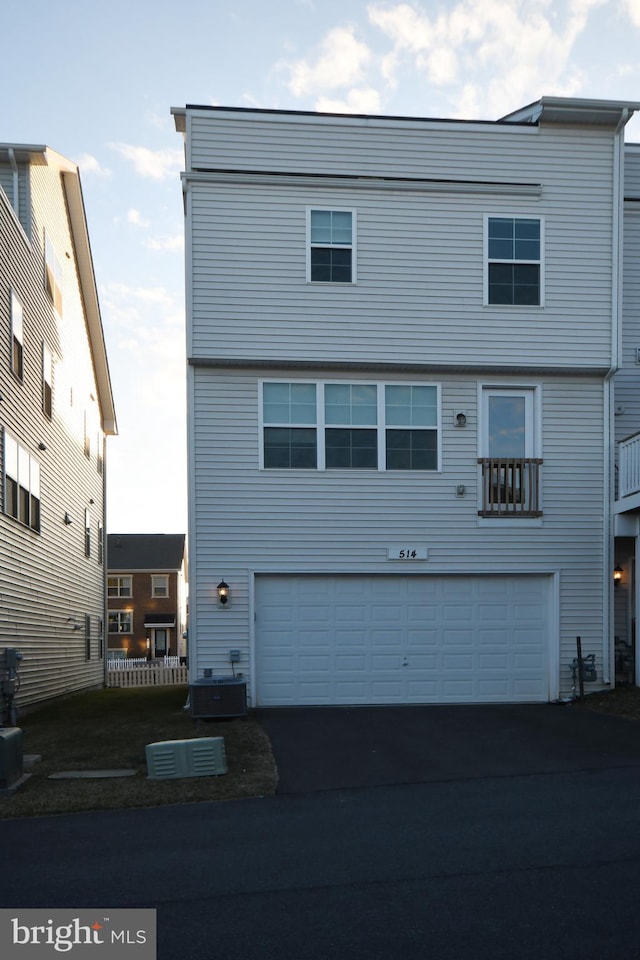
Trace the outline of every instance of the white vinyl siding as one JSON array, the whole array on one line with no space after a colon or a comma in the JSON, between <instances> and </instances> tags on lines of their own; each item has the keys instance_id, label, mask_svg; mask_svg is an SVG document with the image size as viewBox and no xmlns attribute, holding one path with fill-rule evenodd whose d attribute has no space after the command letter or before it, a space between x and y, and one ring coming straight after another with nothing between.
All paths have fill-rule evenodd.
<instances>
[{"instance_id":1,"label":"white vinyl siding","mask_svg":"<svg viewBox=\"0 0 640 960\"><path fill-rule=\"evenodd\" d=\"M215 136L215 161L219 168L353 174L353 181L278 177L277 190L265 187L258 176L202 174L188 186L188 217L193 229L193 318L190 326L189 355L196 359L295 360L453 364L546 365L557 368L609 369L611 350L613 140L609 131L571 130L423 124L357 126L351 132L339 124L246 122L230 118L193 118L194 129ZM539 218L545 223L544 310L484 306L484 218L489 211L492 216ZM306 284L307 209L357 209L357 284ZM204 139L194 142L193 163L205 171ZM324 137L334 160L323 166ZM416 177L422 182L395 182L384 177ZM493 180L496 190L488 197L480 187ZM508 192L499 190L506 183L518 184ZM360 179L369 174L379 178L375 183Z\"/></svg>"},{"instance_id":2,"label":"white vinyl siding","mask_svg":"<svg viewBox=\"0 0 640 960\"><path fill-rule=\"evenodd\" d=\"M21 207L21 218L33 223L33 244L29 245L4 194L0 192L0 233L3 243L4 286L1 301L7 305L0 315L3 343L10 344L10 289L15 289L24 309L24 378L20 391L4 391L3 426L39 466L41 501L39 533L0 512L0 558L5 616L0 620L0 647L16 647L23 652L19 706L102 684L103 666L96 654L97 623L104 618L104 568L84 553L84 508L91 500L95 523L103 511L103 478L97 473L95 461L87 462L81 451L82 425L69 401L71 383L76 399L99 395L79 283L74 243L70 234L68 208L59 168L37 163L29 172L29 208ZM43 242L45 230L56 246L64 274L65 312L63 328L44 289L45 268ZM55 405L50 419L43 410L42 381L42 343L48 344L55 356ZM91 616L94 652L89 662L85 660L85 614ZM65 513L72 522L64 523Z\"/></svg>"},{"instance_id":3,"label":"white vinyl siding","mask_svg":"<svg viewBox=\"0 0 640 960\"><path fill-rule=\"evenodd\" d=\"M477 515L478 474L479 382L471 375L440 377L442 411L442 468L425 482L423 473L407 471L259 471L259 373L255 371L217 371L197 368L190 371L193 402L192 435L195 526L191 538L191 626L195 634L193 671L209 665L224 674L229 647L241 648L245 673L252 680L250 639L252 628L251 583L249 572L317 572L389 573L388 546L402 542L429 547L428 559L411 567L411 572L472 575L499 572L556 575L561 595L559 684L566 692L571 680L569 665L575 655L575 635L581 635L585 653L594 652L602 674L604 480L602 468L603 422L603 388L598 378L547 377L540 382L541 421L545 427L540 449L544 457L544 525L535 529L515 524L482 526ZM211 602L210 586L223 576L232 589L232 600L224 610ZM467 427L454 427L454 410L467 411ZM568 455L566 426L568 410L572 411L572 445ZM371 382L352 374L341 382ZM501 379L505 386L517 386L512 377ZM464 496L456 497L457 486L464 486ZM215 642L223 628L225 644Z\"/></svg>"}]
</instances>

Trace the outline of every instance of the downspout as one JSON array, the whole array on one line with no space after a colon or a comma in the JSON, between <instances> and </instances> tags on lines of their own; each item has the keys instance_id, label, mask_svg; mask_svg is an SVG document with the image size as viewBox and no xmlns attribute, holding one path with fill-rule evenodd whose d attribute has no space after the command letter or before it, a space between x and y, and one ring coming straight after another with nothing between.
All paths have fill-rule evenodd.
<instances>
[{"instance_id":1,"label":"downspout","mask_svg":"<svg viewBox=\"0 0 640 960\"><path fill-rule=\"evenodd\" d=\"M19 172L14 150L9 147L8 154L13 176L13 207L17 217L20 219L19 179Z\"/></svg>"},{"instance_id":2,"label":"downspout","mask_svg":"<svg viewBox=\"0 0 640 960\"><path fill-rule=\"evenodd\" d=\"M615 466L614 391L614 377L620 366L621 353L623 238L624 176L624 129L633 112L626 108L622 112L614 135L613 174L612 261L611 359L604 383L604 500L606 507L603 526L603 554L605 561L602 653L603 683L611 685L614 652L612 642L615 628L614 623L613 588L611 575L614 565L614 537L612 509L615 492L614 472Z\"/></svg>"}]
</instances>

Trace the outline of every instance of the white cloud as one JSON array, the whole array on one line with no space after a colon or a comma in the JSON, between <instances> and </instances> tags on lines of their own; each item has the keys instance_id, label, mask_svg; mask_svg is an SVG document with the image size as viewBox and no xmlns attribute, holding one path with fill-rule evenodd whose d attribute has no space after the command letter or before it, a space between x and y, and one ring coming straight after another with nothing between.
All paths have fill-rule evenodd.
<instances>
[{"instance_id":1,"label":"white cloud","mask_svg":"<svg viewBox=\"0 0 640 960\"><path fill-rule=\"evenodd\" d=\"M132 163L135 170L142 177L160 181L174 176L182 170L184 165L184 154L182 149L162 149L154 151L148 148L121 143L111 143L110 147Z\"/></svg>"},{"instance_id":2,"label":"white cloud","mask_svg":"<svg viewBox=\"0 0 640 960\"><path fill-rule=\"evenodd\" d=\"M150 238L144 243L149 249L157 251L182 251L184 248L184 233L181 231L174 235L154 238Z\"/></svg>"},{"instance_id":3,"label":"white cloud","mask_svg":"<svg viewBox=\"0 0 640 960\"><path fill-rule=\"evenodd\" d=\"M622 6L634 25L640 29L640 0L622 0Z\"/></svg>"},{"instance_id":4,"label":"white cloud","mask_svg":"<svg viewBox=\"0 0 640 960\"><path fill-rule=\"evenodd\" d=\"M495 118L543 93L574 95L582 90L584 77L571 60L577 40L587 27L590 13L607 0L569 0L562 6L550 0L461 0L432 16L405 1L390 7L372 4L368 8L369 20L391 40L393 48L382 61L383 75L391 86L402 64L408 61L436 88L450 88L454 115ZM625 0L640 6L640 0Z\"/></svg>"},{"instance_id":5,"label":"white cloud","mask_svg":"<svg viewBox=\"0 0 640 960\"><path fill-rule=\"evenodd\" d=\"M136 226L143 228L148 228L150 224L149 221L143 218L139 210L133 208L128 211L127 218L128 222Z\"/></svg>"},{"instance_id":6,"label":"white cloud","mask_svg":"<svg viewBox=\"0 0 640 960\"><path fill-rule=\"evenodd\" d=\"M372 87L366 88L355 88L347 92L346 97L340 100L323 97L318 98L315 104L315 109L321 112L338 113L377 114L381 112L381 97L379 92Z\"/></svg>"},{"instance_id":7,"label":"white cloud","mask_svg":"<svg viewBox=\"0 0 640 960\"><path fill-rule=\"evenodd\" d=\"M366 44L355 38L353 27L338 27L330 30L320 45L316 61L300 60L284 65L290 71L289 90L296 96L319 94L356 83L362 78L364 69L372 55Z\"/></svg>"},{"instance_id":8,"label":"white cloud","mask_svg":"<svg viewBox=\"0 0 640 960\"><path fill-rule=\"evenodd\" d=\"M105 179L111 177L111 171L106 167L102 166L95 156L88 154L82 154L76 161L82 175L93 175Z\"/></svg>"}]
</instances>

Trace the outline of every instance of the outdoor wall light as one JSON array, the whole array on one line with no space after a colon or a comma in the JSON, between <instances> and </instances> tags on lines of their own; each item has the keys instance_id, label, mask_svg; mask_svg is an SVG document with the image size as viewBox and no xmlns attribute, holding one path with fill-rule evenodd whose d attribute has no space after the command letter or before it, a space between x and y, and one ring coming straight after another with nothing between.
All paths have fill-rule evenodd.
<instances>
[{"instance_id":1,"label":"outdoor wall light","mask_svg":"<svg viewBox=\"0 0 640 960\"><path fill-rule=\"evenodd\" d=\"M72 520L68 512L65 512L64 519L65 526L66 525L70 525L72 524Z\"/></svg>"},{"instance_id":2,"label":"outdoor wall light","mask_svg":"<svg viewBox=\"0 0 640 960\"><path fill-rule=\"evenodd\" d=\"M622 580L623 573L623 569L618 563L613 572L614 587L618 588Z\"/></svg>"},{"instance_id":3,"label":"outdoor wall light","mask_svg":"<svg viewBox=\"0 0 640 960\"><path fill-rule=\"evenodd\" d=\"M223 580L218 584L217 589L218 597L220 604L224 605L228 602L230 590L229 585Z\"/></svg>"}]
</instances>

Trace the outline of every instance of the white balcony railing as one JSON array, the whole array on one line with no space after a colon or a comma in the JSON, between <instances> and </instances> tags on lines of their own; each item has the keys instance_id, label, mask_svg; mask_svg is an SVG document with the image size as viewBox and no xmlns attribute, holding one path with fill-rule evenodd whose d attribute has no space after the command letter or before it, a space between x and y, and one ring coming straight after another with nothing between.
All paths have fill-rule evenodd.
<instances>
[{"instance_id":1,"label":"white balcony railing","mask_svg":"<svg viewBox=\"0 0 640 960\"><path fill-rule=\"evenodd\" d=\"M640 492L640 432L619 443L618 476L618 499Z\"/></svg>"}]
</instances>

